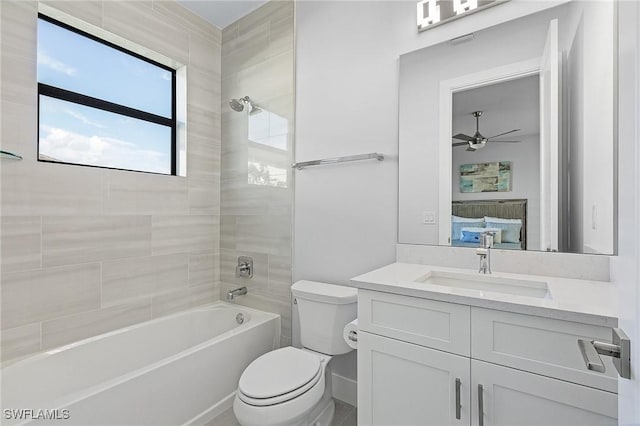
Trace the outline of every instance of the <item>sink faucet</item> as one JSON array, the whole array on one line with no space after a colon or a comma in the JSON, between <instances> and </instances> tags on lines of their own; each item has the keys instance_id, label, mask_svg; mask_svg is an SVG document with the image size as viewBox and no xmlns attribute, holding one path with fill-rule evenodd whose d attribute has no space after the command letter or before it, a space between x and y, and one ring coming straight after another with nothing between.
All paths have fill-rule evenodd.
<instances>
[{"instance_id":1,"label":"sink faucet","mask_svg":"<svg viewBox=\"0 0 640 426\"><path fill-rule=\"evenodd\" d=\"M480 234L480 247L476 249L476 254L480 257L480 261L479 274L491 274L490 259L490 250L493 244L494 232L487 231Z\"/></svg>"},{"instance_id":2,"label":"sink faucet","mask_svg":"<svg viewBox=\"0 0 640 426\"><path fill-rule=\"evenodd\" d=\"M241 287L236 289L235 289L228 292L226 296L226 300L230 302L235 303L235 297L238 296L242 295L246 295L248 291L246 287Z\"/></svg>"}]
</instances>

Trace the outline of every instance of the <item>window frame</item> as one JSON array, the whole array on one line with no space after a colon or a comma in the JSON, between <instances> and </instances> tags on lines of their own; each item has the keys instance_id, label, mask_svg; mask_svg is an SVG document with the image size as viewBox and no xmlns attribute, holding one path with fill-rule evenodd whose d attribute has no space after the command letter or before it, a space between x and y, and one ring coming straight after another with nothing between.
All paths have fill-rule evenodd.
<instances>
[{"instance_id":1,"label":"window frame","mask_svg":"<svg viewBox=\"0 0 640 426\"><path fill-rule=\"evenodd\" d=\"M105 100L89 96L83 94L38 82L38 127L37 150L37 161L41 162L81 166L161 175L168 176L177 176L177 86L176 69L158 62L70 25L39 12L38 18L82 36L154 65L171 73L171 118L164 117L159 115ZM70 162L40 159L40 96L44 96L125 116L161 125L171 129L171 169L170 174L148 171Z\"/></svg>"}]
</instances>

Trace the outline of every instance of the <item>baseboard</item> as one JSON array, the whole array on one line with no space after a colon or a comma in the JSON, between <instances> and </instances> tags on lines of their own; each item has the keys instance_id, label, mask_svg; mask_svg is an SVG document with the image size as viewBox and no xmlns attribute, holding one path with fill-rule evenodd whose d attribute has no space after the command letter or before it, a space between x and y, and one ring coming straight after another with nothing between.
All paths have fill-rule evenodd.
<instances>
[{"instance_id":1,"label":"baseboard","mask_svg":"<svg viewBox=\"0 0 640 426\"><path fill-rule=\"evenodd\" d=\"M334 398L344 402L353 406L357 406L357 380L350 379L334 373L332 376L332 394Z\"/></svg>"},{"instance_id":2,"label":"baseboard","mask_svg":"<svg viewBox=\"0 0 640 426\"><path fill-rule=\"evenodd\" d=\"M234 392L230 394L217 403L201 413L191 419L183 424L186 426L197 426L204 425L210 422L215 418L233 406L233 403L236 393L234 389Z\"/></svg>"}]
</instances>

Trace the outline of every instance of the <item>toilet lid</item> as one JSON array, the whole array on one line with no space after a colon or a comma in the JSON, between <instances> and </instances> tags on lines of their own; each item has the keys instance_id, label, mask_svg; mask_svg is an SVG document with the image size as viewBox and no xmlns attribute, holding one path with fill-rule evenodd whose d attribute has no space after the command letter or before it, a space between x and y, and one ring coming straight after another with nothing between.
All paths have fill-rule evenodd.
<instances>
[{"instance_id":1,"label":"toilet lid","mask_svg":"<svg viewBox=\"0 0 640 426\"><path fill-rule=\"evenodd\" d=\"M321 366L320 357L305 351L291 347L285 347L265 354L253 361L244 371L239 381L239 389L241 393L249 397L259 399L271 398L293 392L302 387L318 376Z\"/></svg>"}]
</instances>

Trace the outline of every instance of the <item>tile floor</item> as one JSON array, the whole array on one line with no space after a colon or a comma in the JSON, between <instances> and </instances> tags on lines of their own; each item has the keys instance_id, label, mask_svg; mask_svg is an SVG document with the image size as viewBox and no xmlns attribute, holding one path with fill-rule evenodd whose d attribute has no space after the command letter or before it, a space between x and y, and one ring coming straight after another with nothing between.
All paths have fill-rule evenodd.
<instances>
[{"instance_id":1,"label":"tile floor","mask_svg":"<svg viewBox=\"0 0 640 426\"><path fill-rule=\"evenodd\" d=\"M357 410L355 407L338 400L335 400L335 414L331 426L357 426ZM240 426L235 417L232 408L230 408L207 424L205 426Z\"/></svg>"}]
</instances>

